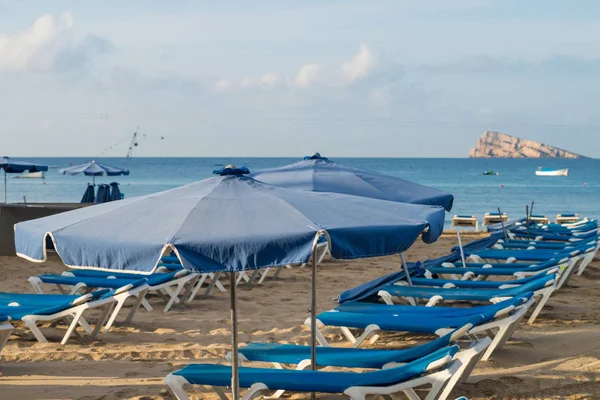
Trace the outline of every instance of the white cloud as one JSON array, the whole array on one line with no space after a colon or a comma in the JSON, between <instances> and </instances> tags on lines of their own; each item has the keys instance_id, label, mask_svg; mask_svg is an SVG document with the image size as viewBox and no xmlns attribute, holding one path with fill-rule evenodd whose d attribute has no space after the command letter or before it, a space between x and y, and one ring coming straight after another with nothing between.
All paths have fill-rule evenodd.
<instances>
[{"instance_id":1,"label":"white cloud","mask_svg":"<svg viewBox=\"0 0 600 400\"><path fill-rule=\"evenodd\" d=\"M362 44L359 51L353 59L343 64L341 70L343 75L348 81L353 82L367 77L373 68L375 63L374 57L371 51L367 45Z\"/></svg>"},{"instance_id":2,"label":"white cloud","mask_svg":"<svg viewBox=\"0 0 600 400\"><path fill-rule=\"evenodd\" d=\"M86 36L83 40L75 41L73 37L74 16L68 12L55 18L51 15L44 15L36 19L33 25L24 31L16 34L0 34L0 71L32 71L41 72L56 69L68 69L81 66L87 62L91 52L104 53L112 50L114 46L107 40L91 35Z\"/></svg>"},{"instance_id":3,"label":"white cloud","mask_svg":"<svg viewBox=\"0 0 600 400\"><path fill-rule=\"evenodd\" d=\"M260 80L261 85L262 85L269 88L274 86L279 82L279 78L276 74L272 73L266 73Z\"/></svg>"},{"instance_id":4,"label":"white cloud","mask_svg":"<svg viewBox=\"0 0 600 400\"><path fill-rule=\"evenodd\" d=\"M316 64L307 64L302 67L295 76L293 80L294 85L303 88L307 88L312 85L315 81L318 75L319 71L319 66Z\"/></svg>"},{"instance_id":5,"label":"white cloud","mask_svg":"<svg viewBox=\"0 0 600 400\"><path fill-rule=\"evenodd\" d=\"M214 87L217 92L227 92L233 89L233 87L232 83L228 80L224 79L220 79L215 83Z\"/></svg>"}]
</instances>

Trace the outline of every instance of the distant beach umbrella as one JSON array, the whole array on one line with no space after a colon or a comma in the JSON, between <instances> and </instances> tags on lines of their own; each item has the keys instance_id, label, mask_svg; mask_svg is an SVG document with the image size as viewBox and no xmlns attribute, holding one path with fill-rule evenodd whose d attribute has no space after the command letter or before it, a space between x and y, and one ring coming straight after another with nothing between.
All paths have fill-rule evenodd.
<instances>
[{"instance_id":1,"label":"distant beach umbrella","mask_svg":"<svg viewBox=\"0 0 600 400\"><path fill-rule=\"evenodd\" d=\"M69 175L75 175L82 174L93 177L93 182L95 185L95 177L104 175L111 176L129 175L129 170L123 169L116 167L96 162L93 160L87 163L62 169L59 170L59 173Z\"/></svg>"},{"instance_id":2,"label":"distant beach umbrella","mask_svg":"<svg viewBox=\"0 0 600 400\"><path fill-rule=\"evenodd\" d=\"M0 157L0 169L4 169L4 203L8 202L7 201L7 173L21 173L26 171L31 172L37 172L48 171L48 166L38 164L27 161L20 161L7 157Z\"/></svg>"},{"instance_id":3,"label":"distant beach umbrella","mask_svg":"<svg viewBox=\"0 0 600 400\"><path fill-rule=\"evenodd\" d=\"M363 258L401 253L410 247L419 236L427 243L437 240L443 231L445 212L441 207L408 204L340 194L293 190L265 184L247 176L248 169L229 166L215 172L218 176L163 192L80 209L16 224L15 229L15 244L18 255L33 261L46 260L45 238L52 237L57 253L65 264L76 268L103 269L149 273L155 270L163 254L173 251L185 269L200 272L228 272L231 280L233 379L234 399L239 394L237 382L237 319L235 285L237 272L307 262L316 249L319 237L326 236L332 256L339 259ZM311 340L314 357L316 305L316 257L313 257L312 319L313 333Z\"/></svg>"},{"instance_id":4,"label":"distant beach umbrella","mask_svg":"<svg viewBox=\"0 0 600 400\"><path fill-rule=\"evenodd\" d=\"M452 194L392 176L373 171L356 168L334 162L321 156L318 152L293 164L275 168L265 169L257 171L250 176L263 182L283 187L301 190L320 192L331 192L413 204L436 205L450 211L452 207L454 198Z\"/></svg>"}]
</instances>

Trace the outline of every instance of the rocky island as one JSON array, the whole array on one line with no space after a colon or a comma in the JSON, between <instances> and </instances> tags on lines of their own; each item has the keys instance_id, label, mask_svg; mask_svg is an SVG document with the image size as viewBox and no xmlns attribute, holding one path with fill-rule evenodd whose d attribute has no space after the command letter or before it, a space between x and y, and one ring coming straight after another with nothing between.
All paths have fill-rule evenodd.
<instances>
[{"instance_id":1,"label":"rocky island","mask_svg":"<svg viewBox=\"0 0 600 400\"><path fill-rule=\"evenodd\" d=\"M585 158L585 157L565 150L542 143L524 139L501 133L492 131L487 131L478 139L477 146L471 149L469 155L470 158Z\"/></svg>"}]
</instances>

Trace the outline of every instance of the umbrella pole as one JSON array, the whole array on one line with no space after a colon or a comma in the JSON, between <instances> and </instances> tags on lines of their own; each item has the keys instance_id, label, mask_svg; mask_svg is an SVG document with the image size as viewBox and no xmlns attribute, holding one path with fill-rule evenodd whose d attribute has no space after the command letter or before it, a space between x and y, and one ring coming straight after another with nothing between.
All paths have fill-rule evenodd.
<instances>
[{"instance_id":1,"label":"umbrella pole","mask_svg":"<svg viewBox=\"0 0 600 400\"><path fill-rule=\"evenodd\" d=\"M461 233L457 231L457 235L460 252L462 264L463 268L466 268L465 258L464 251L460 234Z\"/></svg>"},{"instance_id":2,"label":"umbrella pole","mask_svg":"<svg viewBox=\"0 0 600 400\"><path fill-rule=\"evenodd\" d=\"M7 174L5 169L4 171L4 202L6 205L7 201Z\"/></svg>"},{"instance_id":3,"label":"umbrella pole","mask_svg":"<svg viewBox=\"0 0 600 400\"><path fill-rule=\"evenodd\" d=\"M311 300L311 369L316 370L316 325L317 291L316 285L317 271L317 258L318 260L317 247L318 241L319 240L315 239L313 244L312 255L312 277ZM311 399L316 399L316 395L313 391L311 394Z\"/></svg>"},{"instance_id":4,"label":"umbrella pole","mask_svg":"<svg viewBox=\"0 0 600 400\"><path fill-rule=\"evenodd\" d=\"M413 286L409 271L403 253L400 253L401 260L403 269L404 269L405 274L407 282L410 285L408 286Z\"/></svg>"},{"instance_id":5,"label":"umbrella pole","mask_svg":"<svg viewBox=\"0 0 600 400\"><path fill-rule=\"evenodd\" d=\"M239 368L238 345L237 309L236 300L236 272L230 272L230 303L231 313L232 335L231 341L232 345L231 357L232 367L232 390L233 400L239 400Z\"/></svg>"}]
</instances>

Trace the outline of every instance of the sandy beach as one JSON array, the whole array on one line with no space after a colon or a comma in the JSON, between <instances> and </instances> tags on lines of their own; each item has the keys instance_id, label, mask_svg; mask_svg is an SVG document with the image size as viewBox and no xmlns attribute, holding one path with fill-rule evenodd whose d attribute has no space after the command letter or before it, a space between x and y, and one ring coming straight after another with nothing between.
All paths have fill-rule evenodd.
<instances>
[{"instance_id":1,"label":"sandy beach","mask_svg":"<svg viewBox=\"0 0 600 400\"><path fill-rule=\"evenodd\" d=\"M162 380L168 373L190 362L223 362L223 358L230 349L229 303L227 294L214 291L213 296L196 300L190 304L176 306L166 315L159 305L151 314L141 309L130 327L118 325L94 341L86 337L74 338L65 346L58 344L65 327L46 329L53 343L41 344L20 325L0 355L0 399L174 399ZM586 270L583 276L572 278L567 287L555 293L533 326L522 324L506 347L495 355L491 361L479 363L468 382L457 387L453 395L464 395L472 399L539 398L600 399L600 262L597 258ZM286 269L276 281L269 279L250 290L240 287L238 299L240 342L269 341L309 344L309 331L302 323L309 314L310 269ZM399 268L399 257L386 257L367 260L347 261L327 260L318 271L319 312L336 306L333 298L343 291ZM27 278L31 275L62 272L66 269L56 257L43 264L34 264L16 257L0 257L0 290L33 293ZM407 254L409 260L420 260L445 255L456 242L455 236L445 236L431 246L418 241ZM385 334L374 346L378 347L399 348L426 338L415 336ZM215 399L216 395L197 391L192 399ZM331 331L327 336L332 342L343 343L338 333ZM159 304L160 299L154 297L150 302Z\"/></svg>"}]
</instances>

